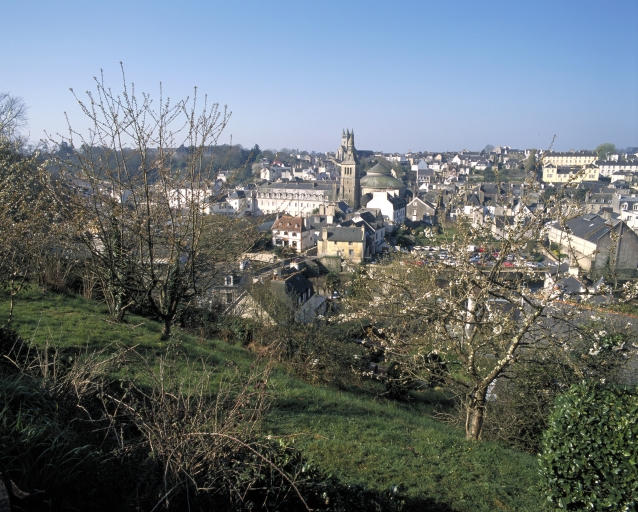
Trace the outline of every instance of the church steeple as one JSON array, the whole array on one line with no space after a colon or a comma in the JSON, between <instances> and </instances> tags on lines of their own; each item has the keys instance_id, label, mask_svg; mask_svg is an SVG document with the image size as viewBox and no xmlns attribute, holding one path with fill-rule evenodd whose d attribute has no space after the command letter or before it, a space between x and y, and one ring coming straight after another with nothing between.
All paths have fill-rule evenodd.
<instances>
[{"instance_id":1,"label":"church steeple","mask_svg":"<svg viewBox=\"0 0 638 512\"><path fill-rule=\"evenodd\" d=\"M340 163L341 173L339 195L339 199L345 201L355 210L359 208L360 204L361 189L360 182L360 171L357 154L354 144L354 132L348 129L345 132L345 142L342 135L342 144L337 153L337 159Z\"/></svg>"}]
</instances>

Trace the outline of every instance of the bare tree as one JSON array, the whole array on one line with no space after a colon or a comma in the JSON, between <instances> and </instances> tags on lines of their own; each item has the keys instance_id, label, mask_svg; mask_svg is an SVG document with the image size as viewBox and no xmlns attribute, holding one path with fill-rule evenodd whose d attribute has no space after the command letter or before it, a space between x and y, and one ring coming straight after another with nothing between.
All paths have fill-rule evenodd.
<instances>
[{"instance_id":1,"label":"bare tree","mask_svg":"<svg viewBox=\"0 0 638 512\"><path fill-rule=\"evenodd\" d=\"M74 94L82 111L91 124L88 134L81 134L69 125L68 136L61 140L75 149L64 164L75 193L72 201L77 232L90 252L105 297L113 315L120 320L133 304L143 305L163 321L163 338L167 338L180 307L189 304L205 291L217 260L234 258L250 241L247 223L205 214L214 191L208 181L211 172L203 155L216 142L231 116L227 108L201 97L196 88L192 97L174 102L165 97L161 85L157 103L146 93L137 94L134 84L127 82L122 66L122 91L116 92L106 85L103 74L95 78L95 89L82 98ZM180 155L181 166L174 165L178 150L186 153Z\"/></svg>"},{"instance_id":2,"label":"bare tree","mask_svg":"<svg viewBox=\"0 0 638 512\"><path fill-rule=\"evenodd\" d=\"M6 139L10 140L15 138L19 130L26 122L26 107L22 99L11 95L5 92L0 92L0 139Z\"/></svg>"}]
</instances>

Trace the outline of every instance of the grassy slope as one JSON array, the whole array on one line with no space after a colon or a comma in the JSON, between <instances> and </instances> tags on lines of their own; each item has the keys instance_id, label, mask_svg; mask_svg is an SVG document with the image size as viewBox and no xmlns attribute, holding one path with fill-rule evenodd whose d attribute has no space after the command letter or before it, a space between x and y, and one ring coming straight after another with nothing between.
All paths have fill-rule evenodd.
<instances>
[{"instance_id":1,"label":"grassy slope","mask_svg":"<svg viewBox=\"0 0 638 512\"><path fill-rule=\"evenodd\" d=\"M273 379L274 403L265 428L274 435L284 436L298 447L311 462L348 483L357 483L380 490L386 490L396 485L404 493L434 510L446 511L539 510L541 500L538 492L536 462L531 456L513 451L492 443L466 443L461 431L435 421L429 416L427 406L406 406L355 393L307 384L279 369ZM24 337L37 343L69 347L101 348L114 342L127 346L136 345L149 355L162 353L163 348L159 341L160 325L145 318L131 316L125 326L109 322L101 305L75 298L32 291L18 301L14 326ZM204 356L213 366L231 361L245 369L253 359L245 350L219 342L200 339L178 331L176 335L183 351L193 357ZM0 326L6 318L6 302L0 300Z\"/></svg>"}]
</instances>

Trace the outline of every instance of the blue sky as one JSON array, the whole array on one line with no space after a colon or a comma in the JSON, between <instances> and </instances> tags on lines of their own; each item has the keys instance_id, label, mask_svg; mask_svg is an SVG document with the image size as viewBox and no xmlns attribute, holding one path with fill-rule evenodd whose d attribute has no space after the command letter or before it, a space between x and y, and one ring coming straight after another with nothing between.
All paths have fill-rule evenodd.
<instances>
[{"instance_id":1,"label":"blue sky","mask_svg":"<svg viewBox=\"0 0 638 512\"><path fill-rule=\"evenodd\" d=\"M91 87L91 79L102 69L113 88L119 87L119 62L124 61L128 77L139 88L156 95L160 80L171 97L187 96L195 84L213 100L229 106L233 113L230 125L220 140L250 146L257 143L263 148L287 147L324 151L337 148L342 128L354 128L358 148L388 151L481 149L487 144L546 148L556 133L556 150L591 148L607 140L621 147L638 145L638 0L591 1L393 1L224 1L142 2L113 0L98 2L3 0L0 42L5 52L0 69L0 90L22 97L29 108L28 132L32 141L65 129L64 112L68 112L75 128L85 127L68 87L83 91Z\"/></svg>"}]
</instances>

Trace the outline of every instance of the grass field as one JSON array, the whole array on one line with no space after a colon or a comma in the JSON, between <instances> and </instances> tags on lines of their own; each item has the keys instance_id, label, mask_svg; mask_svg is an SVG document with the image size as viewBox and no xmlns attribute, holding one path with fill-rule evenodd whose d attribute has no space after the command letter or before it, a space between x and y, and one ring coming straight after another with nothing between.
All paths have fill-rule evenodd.
<instances>
[{"instance_id":1,"label":"grass field","mask_svg":"<svg viewBox=\"0 0 638 512\"><path fill-rule=\"evenodd\" d=\"M340 390L329 386L312 385L291 375L279 366L272 376L272 405L265 424L266 433L280 437L300 450L311 463L347 484L360 484L375 491L395 488L410 499L414 510L455 511L537 511L542 509L535 457L514 451L495 443L473 443L465 441L462 431L431 418L432 404L422 403L405 405L379 398L370 393ZM168 345L159 342L160 324L146 318L129 316L126 324L113 324L106 315L106 310L99 304L79 298L40 292L32 289L20 297L16 305L14 327L24 338L40 346L95 349L113 346L135 346L147 356L161 355ZM193 359L201 358L225 371L229 367L247 369L254 359L247 350L218 341L198 338L176 329L173 343L179 347L180 353ZM0 325L4 323L7 313L7 302L0 298ZM131 374L135 369L123 368L122 372Z\"/></svg>"}]
</instances>

